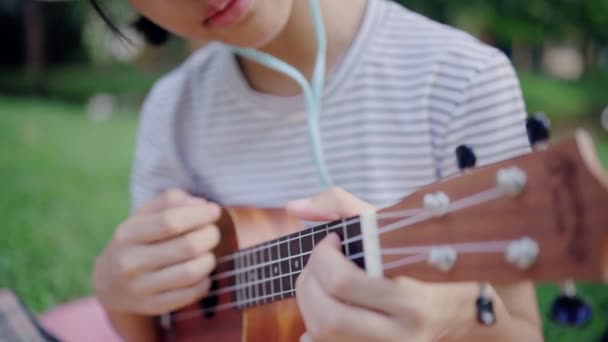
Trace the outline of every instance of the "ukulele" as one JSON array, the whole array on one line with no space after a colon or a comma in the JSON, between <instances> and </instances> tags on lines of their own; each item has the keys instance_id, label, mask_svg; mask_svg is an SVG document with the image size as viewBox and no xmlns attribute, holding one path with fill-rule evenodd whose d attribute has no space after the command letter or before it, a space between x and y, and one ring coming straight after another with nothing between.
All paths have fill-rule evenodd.
<instances>
[{"instance_id":1,"label":"ukulele","mask_svg":"<svg viewBox=\"0 0 608 342\"><path fill-rule=\"evenodd\" d=\"M305 330L295 299L295 283L316 244L330 233L337 233L341 238L344 255L373 276L395 277L404 275L426 281L438 282L485 281L496 283L508 283L526 279L538 282L563 280L608 281L608 179L599 162L590 136L581 129L557 144L536 150L531 153L495 164L470 170L421 188L395 205L385 209L304 229L300 222L279 209L225 208L218 223L222 236L221 242L216 249L217 267L211 276L212 286L206 298L158 319L159 331L165 341L298 341Z\"/></svg>"}]
</instances>

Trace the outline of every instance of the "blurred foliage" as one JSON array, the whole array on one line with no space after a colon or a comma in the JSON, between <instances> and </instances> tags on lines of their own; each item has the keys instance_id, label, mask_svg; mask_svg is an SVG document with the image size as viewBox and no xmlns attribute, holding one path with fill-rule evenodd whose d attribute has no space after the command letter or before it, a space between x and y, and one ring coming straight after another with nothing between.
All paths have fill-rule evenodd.
<instances>
[{"instance_id":1,"label":"blurred foliage","mask_svg":"<svg viewBox=\"0 0 608 342\"><path fill-rule=\"evenodd\" d=\"M553 120L568 123L591 121L597 124L601 111L608 106L608 96L606 90L608 83L608 71L597 70L593 72L589 72L577 81L556 80L538 73L518 72L527 106L529 112L535 112L542 111L547 113Z\"/></svg>"},{"instance_id":2,"label":"blurred foliage","mask_svg":"<svg viewBox=\"0 0 608 342\"><path fill-rule=\"evenodd\" d=\"M442 0L396 0L412 9L419 11L444 22L470 29L476 33L482 34L486 31L494 35L500 42L509 43L514 41L523 42L538 46L549 40L562 39L577 40L599 44L608 44L608 1L602 0L502 0L464 0L460 1Z\"/></svg>"},{"instance_id":3,"label":"blurred foliage","mask_svg":"<svg viewBox=\"0 0 608 342\"><path fill-rule=\"evenodd\" d=\"M98 93L107 93L130 99L136 104L141 102L155 81L167 70L162 68L147 69L131 65L117 65L92 67L85 65L79 66L54 67L46 72L46 83L45 96L75 102L84 103L92 96ZM20 95L32 94L34 84L20 69L0 69L0 93Z\"/></svg>"}]
</instances>

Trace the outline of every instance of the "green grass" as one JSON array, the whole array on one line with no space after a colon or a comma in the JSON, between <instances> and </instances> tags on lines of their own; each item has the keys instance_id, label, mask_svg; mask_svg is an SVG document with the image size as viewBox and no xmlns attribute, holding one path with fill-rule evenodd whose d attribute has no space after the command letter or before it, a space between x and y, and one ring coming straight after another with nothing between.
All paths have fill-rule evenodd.
<instances>
[{"instance_id":1,"label":"green grass","mask_svg":"<svg viewBox=\"0 0 608 342\"><path fill-rule=\"evenodd\" d=\"M87 121L80 108L59 103L29 99L20 100L0 97L0 178L2 182L0 197L0 212L2 216L2 236L0 240L0 287L15 288L35 310L42 310L64 301L89 293L89 274L93 259L108 238L115 225L126 215L128 205L127 176L131 160L135 123L133 119L119 119L102 124L94 124Z\"/></svg>"},{"instance_id":2,"label":"green grass","mask_svg":"<svg viewBox=\"0 0 608 342\"><path fill-rule=\"evenodd\" d=\"M89 274L94 257L101 249L115 227L127 215L128 201L127 187L136 121L131 117L118 118L102 124L88 122L79 106L43 100L0 97L0 177L2 184L0 195L0 211L3 221L0 240L0 287L14 288L35 311L42 311L62 302L90 293ZM547 341L596 341L608 324L608 288L600 285L587 284L580 286L580 293L590 300L596 313L594 321L583 329L575 330L558 327L546 321L544 327ZM544 313L557 292L556 285L543 285L538 288L539 302ZM598 145L598 151L608 166L608 140Z\"/></svg>"}]
</instances>

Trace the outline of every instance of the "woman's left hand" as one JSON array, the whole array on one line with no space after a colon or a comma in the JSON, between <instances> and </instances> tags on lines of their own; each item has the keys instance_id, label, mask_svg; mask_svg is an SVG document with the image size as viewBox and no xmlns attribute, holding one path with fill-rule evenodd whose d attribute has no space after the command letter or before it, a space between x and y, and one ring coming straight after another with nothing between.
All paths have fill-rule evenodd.
<instances>
[{"instance_id":1,"label":"woman's left hand","mask_svg":"<svg viewBox=\"0 0 608 342\"><path fill-rule=\"evenodd\" d=\"M479 285L475 283L427 283L404 277L392 279L370 277L342 254L338 235L332 234L316 246L307 265L297 280L296 295L299 307L307 329L306 334L302 336L301 341L330 342L349 341L428 341L470 339L478 328L474 303L479 293ZM291 202L287 208L290 213L304 220L332 220L359 214L374 207L338 188L334 188L313 198ZM509 318L508 314L497 295L490 286L491 296L496 297L495 304L499 319ZM494 328L482 327L481 337L488 338L494 336L489 332ZM501 336L514 326L502 326L497 333ZM537 329L532 326L531 334L536 334ZM529 327L524 323L523 332ZM504 340L513 340L506 335ZM526 332L523 336L531 336Z\"/></svg>"}]
</instances>

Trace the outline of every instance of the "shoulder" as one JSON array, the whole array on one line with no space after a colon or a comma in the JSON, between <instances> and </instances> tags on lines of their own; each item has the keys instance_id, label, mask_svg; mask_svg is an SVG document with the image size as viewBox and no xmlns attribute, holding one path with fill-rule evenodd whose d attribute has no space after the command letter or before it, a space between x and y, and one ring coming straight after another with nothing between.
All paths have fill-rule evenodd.
<instances>
[{"instance_id":1,"label":"shoulder","mask_svg":"<svg viewBox=\"0 0 608 342\"><path fill-rule=\"evenodd\" d=\"M389 58L392 56L394 60L404 60L415 61L427 67L431 70L446 75L450 75L454 78L463 80L461 86L466 87L467 81L469 81L486 68L495 64L500 64L510 66L510 61L501 51L482 42L470 34L456 28L442 24L418 13L414 12L399 4L386 0L376 0L381 2L384 9L384 20L382 29L374 41L375 50Z\"/></svg>"},{"instance_id":2,"label":"shoulder","mask_svg":"<svg viewBox=\"0 0 608 342\"><path fill-rule=\"evenodd\" d=\"M209 83L213 81L213 72L219 64L223 62L228 52L223 45L215 43L211 43L206 46L196 51L185 61L180 65L165 75L156 82L147 96L144 102L144 110L147 108L156 108L174 102L190 90L193 82L198 82Z\"/></svg>"},{"instance_id":3,"label":"shoulder","mask_svg":"<svg viewBox=\"0 0 608 342\"><path fill-rule=\"evenodd\" d=\"M184 62L158 80L153 86L146 97L142 106L140 118L140 125L144 128L152 126L161 126L168 127L168 124L177 120L185 105L191 100L196 89L204 89L212 86L216 79L219 64L226 60L227 49L218 43L211 43L196 51Z\"/></svg>"}]
</instances>

